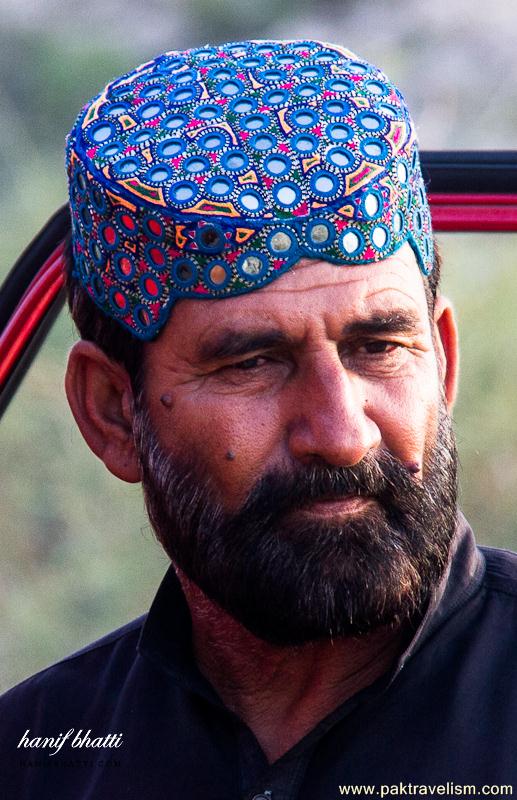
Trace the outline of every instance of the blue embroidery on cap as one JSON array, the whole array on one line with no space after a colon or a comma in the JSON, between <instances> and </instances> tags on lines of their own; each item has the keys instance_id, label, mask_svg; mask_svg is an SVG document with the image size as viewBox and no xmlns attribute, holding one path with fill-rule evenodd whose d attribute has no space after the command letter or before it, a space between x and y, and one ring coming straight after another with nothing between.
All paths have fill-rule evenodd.
<instances>
[{"instance_id":1,"label":"blue embroidery on cap","mask_svg":"<svg viewBox=\"0 0 517 800\"><path fill-rule=\"evenodd\" d=\"M141 339L152 339L160 329L178 297L210 298L241 294L263 286L292 267L301 257L322 257L334 264L378 262L409 241L423 273L428 274L434 263L431 222L411 120L401 94L378 69L341 47L310 41L289 42L240 42L162 55L114 81L82 110L68 139L67 152L76 275L97 305Z\"/></svg>"}]
</instances>

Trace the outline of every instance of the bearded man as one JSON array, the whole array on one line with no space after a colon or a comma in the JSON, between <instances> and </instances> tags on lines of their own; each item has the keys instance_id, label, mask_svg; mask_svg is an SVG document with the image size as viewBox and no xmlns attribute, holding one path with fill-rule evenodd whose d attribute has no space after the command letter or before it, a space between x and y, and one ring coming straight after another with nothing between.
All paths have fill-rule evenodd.
<instances>
[{"instance_id":1,"label":"bearded man","mask_svg":"<svg viewBox=\"0 0 517 800\"><path fill-rule=\"evenodd\" d=\"M70 354L65 387L75 419L92 451L123 481L141 481L151 522L172 563L149 614L24 682L1 700L2 746L10 797L39 798L327 798L354 795L510 793L517 776L517 719L515 605L517 568L513 554L478 549L457 504L457 462L451 419L458 374L457 334L451 305L438 291L439 267L413 126L402 95L379 69L339 46L307 42L246 42L165 54L113 82L82 110L68 139L67 155L72 221L68 283L70 307L81 336Z\"/></svg>"}]
</instances>

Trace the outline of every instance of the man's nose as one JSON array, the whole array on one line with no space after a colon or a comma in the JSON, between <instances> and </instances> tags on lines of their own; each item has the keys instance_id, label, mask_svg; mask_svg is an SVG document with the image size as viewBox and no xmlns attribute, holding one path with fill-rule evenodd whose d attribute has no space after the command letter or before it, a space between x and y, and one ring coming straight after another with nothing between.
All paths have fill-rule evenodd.
<instances>
[{"instance_id":1,"label":"man's nose","mask_svg":"<svg viewBox=\"0 0 517 800\"><path fill-rule=\"evenodd\" d=\"M318 360L300 373L296 395L293 399L291 420L288 429L288 445L291 456L307 464L321 460L332 466L352 466L362 460L370 450L378 448L382 438L380 429L370 416L364 382L357 376L347 372L336 354Z\"/></svg>"}]
</instances>

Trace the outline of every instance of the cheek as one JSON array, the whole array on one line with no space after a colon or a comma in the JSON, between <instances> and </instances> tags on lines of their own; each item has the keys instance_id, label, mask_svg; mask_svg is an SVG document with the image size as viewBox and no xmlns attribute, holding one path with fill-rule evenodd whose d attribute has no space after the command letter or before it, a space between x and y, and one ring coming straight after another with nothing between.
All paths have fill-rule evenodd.
<instances>
[{"instance_id":1,"label":"cheek","mask_svg":"<svg viewBox=\"0 0 517 800\"><path fill-rule=\"evenodd\" d=\"M221 493L221 500L228 511L238 508L256 482L272 462L282 440L279 409L274 401L258 402L256 398L239 398L220 396L205 399L196 393L191 395L176 393L169 411L154 402L152 413L160 440L165 448L181 457L193 456L204 465Z\"/></svg>"},{"instance_id":2,"label":"cheek","mask_svg":"<svg viewBox=\"0 0 517 800\"><path fill-rule=\"evenodd\" d=\"M438 418L439 392L436 374L432 369L416 378L389 382L381 386L370 387L368 394L367 413L380 429L384 446L395 456L401 460L422 463L427 442L436 436Z\"/></svg>"}]
</instances>

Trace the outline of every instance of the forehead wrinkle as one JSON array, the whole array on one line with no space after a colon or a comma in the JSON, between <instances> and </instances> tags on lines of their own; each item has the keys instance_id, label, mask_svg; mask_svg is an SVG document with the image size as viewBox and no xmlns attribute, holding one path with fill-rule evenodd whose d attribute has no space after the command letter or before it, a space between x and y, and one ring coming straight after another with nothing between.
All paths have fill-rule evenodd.
<instances>
[{"instance_id":1,"label":"forehead wrinkle","mask_svg":"<svg viewBox=\"0 0 517 800\"><path fill-rule=\"evenodd\" d=\"M364 277L360 277L358 276L344 282L340 282L329 280L321 281L311 286L295 287L297 286L287 287L284 285L277 285L281 282L278 280L274 281L266 287L263 288L269 291L263 293L298 293L327 288L335 289L338 286L347 286L364 281ZM291 274L296 273L293 269ZM335 267L338 269L339 265Z\"/></svg>"},{"instance_id":2,"label":"forehead wrinkle","mask_svg":"<svg viewBox=\"0 0 517 800\"><path fill-rule=\"evenodd\" d=\"M298 293L314 289L333 289L350 287L359 283L363 283L367 286L382 276L387 279L392 275L400 284L401 278L401 269L404 273L404 277L412 273L414 267L420 277L420 272L413 253L406 242L400 250L390 256L384 261L378 264L338 264L319 259L302 259L289 270L271 283L257 291L263 296L268 293ZM315 276L315 283L311 286L297 286L293 281L290 286L286 286L286 279L296 280L297 275L304 275L311 270ZM332 278L321 275L318 267L323 268L332 267ZM372 291L382 291L392 288L397 291L403 291L398 287L382 287ZM384 270L376 269L381 263L386 266ZM423 288L423 283L420 279L419 285Z\"/></svg>"},{"instance_id":3,"label":"forehead wrinkle","mask_svg":"<svg viewBox=\"0 0 517 800\"><path fill-rule=\"evenodd\" d=\"M385 287L370 291L365 297L365 301L378 296L387 292L395 292L401 295L405 298L409 300L412 305L419 309L419 304L417 300L414 295L405 291L401 288L395 287ZM425 294L423 298L425 301Z\"/></svg>"}]
</instances>

